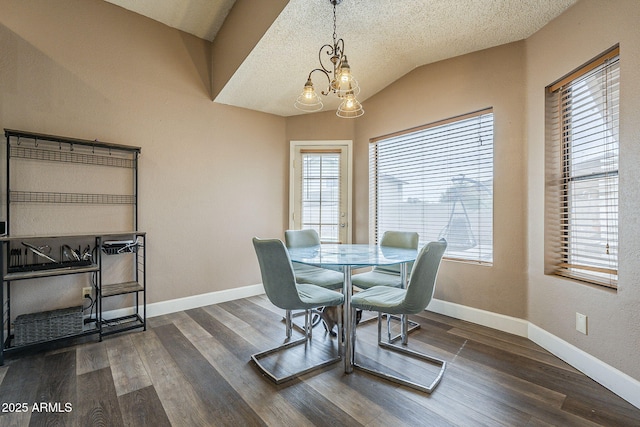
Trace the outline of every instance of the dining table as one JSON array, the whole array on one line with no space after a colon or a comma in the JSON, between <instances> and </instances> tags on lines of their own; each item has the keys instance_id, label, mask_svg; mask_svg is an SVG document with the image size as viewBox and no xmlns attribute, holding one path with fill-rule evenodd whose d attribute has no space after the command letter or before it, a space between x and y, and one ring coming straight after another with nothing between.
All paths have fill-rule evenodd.
<instances>
[{"instance_id":1,"label":"dining table","mask_svg":"<svg viewBox=\"0 0 640 427\"><path fill-rule=\"evenodd\" d=\"M354 362L354 334L355 322L351 315L352 273L353 269L378 266L400 265L401 281L406 286L407 278L407 264L415 260L419 251L415 249L410 249L376 245L362 244L342 244L324 243L319 245L303 247L293 247L288 249L291 261L314 266L343 271L343 292L344 296L343 313L344 343L344 371L349 374L353 372Z\"/></svg>"}]
</instances>

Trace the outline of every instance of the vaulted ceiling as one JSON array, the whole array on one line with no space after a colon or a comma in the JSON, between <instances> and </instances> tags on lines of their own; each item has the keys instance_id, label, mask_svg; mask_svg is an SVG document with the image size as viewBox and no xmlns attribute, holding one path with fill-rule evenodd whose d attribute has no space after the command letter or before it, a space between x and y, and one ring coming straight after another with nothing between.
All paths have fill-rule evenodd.
<instances>
[{"instance_id":1,"label":"vaulted ceiling","mask_svg":"<svg viewBox=\"0 0 640 427\"><path fill-rule=\"evenodd\" d=\"M353 74L361 86L360 101L364 101L416 67L460 55L527 38L576 2L577 0L342 0L337 7L337 36L343 39ZM261 21L267 16L269 22L257 30L258 36L241 59L236 61L221 85L214 92L216 102L284 116L302 114L292 106L312 69L318 67L318 53L321 46L332 42L333 24L333 5L327 0L269 0L104 0L212 42L225 26L243 23L250 33L252 20ZM325 110L337 108L338 100L331 96L323 99ZM326 85L326 81L314 76L314 84L318 91ZM273 7L273 14L264 13L265 8Z\"/></svg>"}]
</instances>

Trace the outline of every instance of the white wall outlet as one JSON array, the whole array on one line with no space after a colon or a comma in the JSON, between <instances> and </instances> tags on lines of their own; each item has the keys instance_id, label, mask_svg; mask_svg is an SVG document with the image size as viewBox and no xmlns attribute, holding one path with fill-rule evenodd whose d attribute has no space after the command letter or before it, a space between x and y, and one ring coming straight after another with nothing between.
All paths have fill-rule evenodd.
<instances>
[{"instance_id":1,"label":"white wall outlet","mask_svg":"<svg viewBox=\"0 0 640 427\"><path fill-rule=\"evenodd\" d=\"M583 314L576 312L576 330L586 335L587 335L587 316Z\"/></svg>"},{"instance_id":2,"label":"white wall outlet","mask_svg":"<svg viewBox=\"0 0 640 427\"><path fill-rule=\"evenodd\" d=\"M91 297L92 293L92 287L83 287L82 290L82 299L84 299L88 297Z\"/></svg>"}]
</instances>

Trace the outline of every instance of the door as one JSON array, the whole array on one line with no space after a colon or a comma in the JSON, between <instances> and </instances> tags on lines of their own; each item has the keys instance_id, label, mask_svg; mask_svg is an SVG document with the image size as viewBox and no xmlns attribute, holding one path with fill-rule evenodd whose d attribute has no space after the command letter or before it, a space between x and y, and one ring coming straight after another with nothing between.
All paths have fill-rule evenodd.
<instances>
[{"instance_id":1,"label":"door","mask_svg":"<svg viewBox=\"0 0 640 427\"><path fill-rule=\"evenodd\" d=\"M316 229L323 243L351 243L351 160L352 141L291 141L291 152L292 166L290 174L290 229Z\"/></svg>"}]
</instances>

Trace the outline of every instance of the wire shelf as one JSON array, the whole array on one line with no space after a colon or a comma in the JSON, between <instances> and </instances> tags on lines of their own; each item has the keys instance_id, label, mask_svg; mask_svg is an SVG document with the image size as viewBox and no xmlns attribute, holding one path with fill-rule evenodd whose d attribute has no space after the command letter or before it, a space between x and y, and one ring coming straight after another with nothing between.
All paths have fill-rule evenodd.
<instances>
[{"instance_id":1,"label":"wire shelf","mask_svg":"<svg viewBox=\"0 0 640 427\"><path fill-rule=\"evenodd\" d=\"M50 150L20 146L10 146L10 157L34 160L45 161L73 163L104 166L128 168L132 169L136 167L135 160L120 157L81 153L72 151L54 150Z\"/></svg>"},{"instance_id":2,"label":"wire shelf","mask_svg":"<svg viewBox=\"0 0 640 427\"><path fill-rule=\"evenodd\" d=\"M11 191L9 199L10 203L43 203L66 204L101 204L105 205L126 204L135 204L135 195L101 194L69 193L47 192Z\"/></svg>"}]
</instances>

